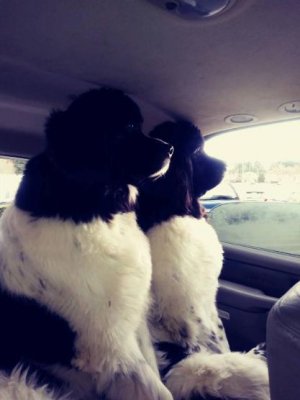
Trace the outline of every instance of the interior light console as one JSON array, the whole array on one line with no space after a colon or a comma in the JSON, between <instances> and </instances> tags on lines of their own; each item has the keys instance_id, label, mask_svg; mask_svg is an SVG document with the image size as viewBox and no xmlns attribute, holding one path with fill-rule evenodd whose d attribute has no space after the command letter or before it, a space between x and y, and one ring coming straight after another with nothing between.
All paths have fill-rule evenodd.
<instances>
[{"instance_id":1,"label":"interior light console","mask_svg":"<svg viewBox=\"0 0 300 400\"><path fill-rule=\"evenodd\" d=\"M232 6L235 0L145 0L159 7L182 18L191 20L202 19L216 16L222 13L230 7Z\"/></svg>"}]
</instances>

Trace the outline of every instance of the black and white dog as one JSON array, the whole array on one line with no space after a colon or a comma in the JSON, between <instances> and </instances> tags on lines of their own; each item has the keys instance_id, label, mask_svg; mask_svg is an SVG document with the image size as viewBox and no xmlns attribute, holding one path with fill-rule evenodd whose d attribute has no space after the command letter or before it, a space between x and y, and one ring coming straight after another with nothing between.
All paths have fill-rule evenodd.
<instances>
[{"instance_id":1,"label":"black and white dog","mask_svg":"<svg viewBox=\"0 0 300 400\"><path fill-rule=\"evenodd\" d=\"M146 318L152 269L149 243L136 221L135 207L138 182L147 178L157 178L167 171L173 150L171 146L161 141L144 136L141 131L142 117L138 106L122 92L114 89L96 89L82 94L64 111L54 111L46 123L46 150L29 161L14 203L2 216L0 226L0 369L9 374L18 363L52 375L63 383L63 391L71 391L71 399L142 400L169 400L173 397L160 380L147 328ZM12 374L0 376L0 398L21 400L29 398L29 393L37 399L53 398L43 387L33 392L33 384L27 383L16 369Z\"/></svg>"},{"instance_id":2,"label":"black and white dog","mask_svg":"<svg viewBox=\"0 0 300 400\"><path fill-rule=\"evenodd\" d=\"M225 170L224 163L205 154L203 150L204 143L199 130L188 122L165 122L154 129L149 136L168 142L174 146L174 153L169 170L160 180L146 183L142 186L139 197L138 222L148 236L152 253L153 273L152 283L153 303L151 310L151 333L161 356L160 367L165 382L176 400L184 400L208 398L227 398L245 400L269 400L267 364L253 353L246 354L230 352L223 326L218 316L216 304L216 296L219 275L222 267L223 255L222 247L212 226L202 217L198 198L221 181Z\"/></svg>"}]
</instances>

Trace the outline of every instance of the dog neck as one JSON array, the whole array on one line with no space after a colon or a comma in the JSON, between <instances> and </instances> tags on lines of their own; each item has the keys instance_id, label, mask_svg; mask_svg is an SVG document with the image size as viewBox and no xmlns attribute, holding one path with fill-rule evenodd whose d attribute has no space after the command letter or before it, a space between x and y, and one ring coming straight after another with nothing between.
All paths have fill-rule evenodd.
<instances>
[{"instance_id":1,"label":"dog neck","mask_svg":"<svg viewBox=\"0 0 300 400\"><path fill-rule=\"evenodd\" d=\"M107 222L111 220L115 214L134 211L137 195L137 190L134 186L123 183L113 182L102 182L91 177L74 177L61 172L49 159L44 152L40 155L35 157L28 162L21 184L17 193L15 202L17 207L30 213L34 217L43 218L58 218L64 220L72 220L76 223L87 223L96 218L100 218Z\"/></svg>"},{"instance_id":2,"label":"dog neck","mask_svg":"<svg viewBox=\"0 0 300 400\"><path fill-rule=\"evenodd\" d=\"M176 216L191 216L198 219L202 217L199 201L193 194L187 185L183 181L175 183L168 175L155 182L148 182L140 189L139 194L137 211L138 217L138 222L140 226L145 232L154 226L170 219Z\"/></svg>"}]
</instances>

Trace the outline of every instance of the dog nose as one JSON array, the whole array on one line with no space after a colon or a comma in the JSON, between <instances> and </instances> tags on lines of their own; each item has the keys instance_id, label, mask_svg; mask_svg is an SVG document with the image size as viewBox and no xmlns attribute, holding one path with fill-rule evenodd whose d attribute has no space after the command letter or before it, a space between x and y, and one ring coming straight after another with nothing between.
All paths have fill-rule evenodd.
<instances>
[{"instance_id":1,"label":"dog nose","mask_svg":"<svg viewBox=\"0 0 300 400\"><path fill-rule=\"evenodd\" d=\"M170 146L169 151L169 157L171 158L174 152L174 147L172 146Z\"/></svg>"}]
</instances>

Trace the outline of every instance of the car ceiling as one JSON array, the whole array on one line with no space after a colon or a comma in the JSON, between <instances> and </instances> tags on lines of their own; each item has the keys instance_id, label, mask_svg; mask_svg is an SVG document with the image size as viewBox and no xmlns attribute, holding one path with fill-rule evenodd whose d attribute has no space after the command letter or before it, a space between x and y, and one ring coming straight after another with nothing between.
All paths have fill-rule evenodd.
<instances>
[{"instance_id":1,"label":"car ceiling","mask_svg":"<svg viewBox=\"0 0 300 400\"><path fill-rule=\"evenodd\" d=\"M41 132L45 117L51 108L65 106L70 96L99 85L108 85L124 89L140 102L146 118L146 130L157 122L169 117L182 117L190 119L199 126L204 134L208 134L237 127L224 122L225 117L233 114L248 113L254 115L259 123L286 119L297 116L277 111L282 103L300 98L300 0L236 0L230 9L218 17L196 21L184 20L143 0L0 0L0 131L5 133L6 137L15 132L38 136Z\"/></svg>"}]
</instances>

